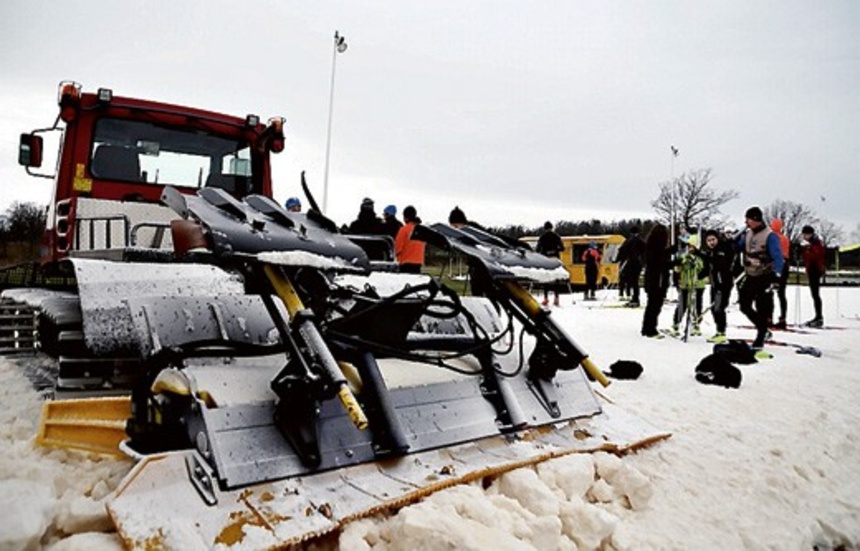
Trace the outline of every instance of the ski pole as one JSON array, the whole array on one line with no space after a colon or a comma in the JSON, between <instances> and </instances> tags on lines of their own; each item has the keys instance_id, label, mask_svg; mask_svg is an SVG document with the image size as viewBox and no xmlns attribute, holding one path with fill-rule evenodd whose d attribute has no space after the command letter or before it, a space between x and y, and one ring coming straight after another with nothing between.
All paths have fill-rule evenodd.
<instances>
[{"instance_id":1,"label":"ski pole","mask_svg":"<svg viewBox=\"0 0 860 551\"><path fill-rule=\"evenodd\" d=\"M800 326L801 313L800 296L800 266L798 260L795 265L796 271L796 276L795 278L796 282L795 305L795 328Z\"/></svg>"}]
</instances>

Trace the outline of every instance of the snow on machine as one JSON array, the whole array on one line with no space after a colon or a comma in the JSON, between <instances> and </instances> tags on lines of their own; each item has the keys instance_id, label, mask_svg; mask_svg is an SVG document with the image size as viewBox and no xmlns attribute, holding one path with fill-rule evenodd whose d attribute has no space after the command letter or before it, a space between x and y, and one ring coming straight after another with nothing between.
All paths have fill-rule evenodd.
<instances>
[{"instance_id":1,"label":"snow on machine","mask_svg":"<svg viewBox=\"0 0 860 551\"><path fill-rule=\"evenodd\" d=\"M315 205L305 213L288 212L272 199L268 154L283 149L282 118L263 126L256 117L236 118L197 109L114 96L109 89L83 95L78 84L62 83L59 104L65 128L41 262L1 273L4 300L18 310L34 309L38 318L35 346L58 360L57 389L93 391L124 388L131 398L54 402L38 438L45 443L103 451L121 450L139 460L111 499L107 510L129 548L279 547L332 531L351 520L407 504L441 488L575 452L601 449L623 452L667 435L597 398L588 380L609 384L585 352L520 284L568 278L562 264L473 227L419 226L416 237L467 258L474 296L460 296L431 276L399 273L370 254L367 239L343 234ZM32 172L42 164L42 131L22 135L19 161ZM89 435L109 426L111 435Z\"/></svg>"},{"instance_id":2,"label":"snow on machine","mask_svg":"<svg viewBox=\"0 0 860 551\"><path fill-rule=\"evenodd\" d=\"M420 238L468 256L473 277L481 281L485 297L460 297L428 276L373 272L363 250L340 234L317 212L291 214L266 197L250 196L241 202L218 190L202 190L196 198L167 191L164 200L185 218L175 225L174 241L197 244L185 254L239 271L269 313L276 331L239 324L244 314L223 309L218 296L183 298L180 315L174 302L157 297L127 303L140 340L146 382L134 389L126 448L145 455L117 491L108 508L121 536L130 547L157 545L208 548L216 545L257 547L282 546L335 530L344 522L410 502L441 488L577 451L604 449L623 451L666 436L621 411L599 403L588 382L588 376L607 382L582 350L518 282L556 278L564 270L559 263L473 228L457 229L439 224L421 228Z\"/></svg>"}]
</instances>

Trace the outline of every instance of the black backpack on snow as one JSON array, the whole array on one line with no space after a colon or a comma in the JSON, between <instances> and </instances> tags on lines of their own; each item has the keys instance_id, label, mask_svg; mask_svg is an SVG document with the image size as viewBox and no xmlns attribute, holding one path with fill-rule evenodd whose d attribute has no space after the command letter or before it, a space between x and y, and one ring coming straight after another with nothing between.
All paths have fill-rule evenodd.
<instances>
[{"instance_id":1,"label":"black backpack on snow","mask_svg":"<svg viewBox=\"0 0 860 551\"><path fill-rule=\"evenodd\" d=\"M743 340L731 339L726 342L715 344L713 349L713 353L732 363L746 365L757 363L755 353L750 344Z\"/></svg>"},{"instance_id":2,"label":"black backpack on snow","mask_svg":"<svg viewBox=\"0 0 860 551\"><path fill-rule=\"evenodd\" d=\"M739 388L742 379L742 375L741 371L722 356L717 354L712 354L702 359L696 368L695 377L700 383L721 386L728 388Z\"/></svg>"}]
</instances>

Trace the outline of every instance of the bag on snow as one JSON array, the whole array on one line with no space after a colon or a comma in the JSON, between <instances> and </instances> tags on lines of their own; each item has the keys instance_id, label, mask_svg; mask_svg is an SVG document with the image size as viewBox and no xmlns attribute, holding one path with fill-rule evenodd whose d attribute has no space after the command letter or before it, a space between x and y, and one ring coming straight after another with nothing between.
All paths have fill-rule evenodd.
<instances>
[{"instance_id":1,"label":"bag on snow","mask_svg":"<svg viewBox=\"0 0 860 551\"><path fill-rule=\"evenodd\" d=\"M610 371L604 373L608 376L617 379L622 379L635 380L643 373L643 366L637 362L625 360L618 360L609 366Z\"/></svg>"},{"instance_id":2,"label":"bag on snow","mask_svg":"<svg viewBox=\"0 0 860 551\"><path fill-rule=\"evenodd\" d=\"M745 341L736 339L731 339L726 342L715 344L713 349L713 353L719 355L729 362L737 364L746 365L757 363L755 352L749 343Z\"/></svg>"},{"instance_id":3,"label":"bag on snow","mask_svg":"<svg viewBox=\"0 0 860 551\"><path fill-rule=\"evenodd\" d=\"M702 359L695 369L695 379L701 383L722 386L728 388L739 388L742 378L742 374L740 370L726 360L723 356L716 354L712 354Z\"/></svg>"}]
</instances>

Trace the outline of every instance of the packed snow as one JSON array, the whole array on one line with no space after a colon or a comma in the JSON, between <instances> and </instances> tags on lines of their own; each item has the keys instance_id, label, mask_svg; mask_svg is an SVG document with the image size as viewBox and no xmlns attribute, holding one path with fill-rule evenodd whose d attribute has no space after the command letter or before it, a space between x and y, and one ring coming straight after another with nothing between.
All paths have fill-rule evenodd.
<instances>
[{"instance_id":1,"label":"packed snow","mask_svg":"<svg viewBox=\"0 0 860 551\"><path fill-rule=\"evenodd\" d=\"M791 344L814 346L823 352L820 358L797 353L795 346L769 346L774 358L741 368L744 378L739 389L702 385L694 379L694 368L713 348L700 336L686 343L672 338L653 340L639 336L642 309L620 307L615 290L600 291L597 301L582 301L582 294L566 295L551 314L603 369L619 359L638 361L645 369L639 380L615 380L607 389L596 388L602 397L671 433L672 437L630 455L577 454L510 472L494 480L447 489L389 515L360 520L347 525L338 537L307 545L311 548L384 551L426 549L566 550L571 549L857 549L860 545L860 375L855 357L860 350L860 288L823 288L825 330L777 331L775 338ZM131 467L132 462L34 446L41 399L22 372L38 367L38 357L0 358L0 549L123 549L103 505ZM808 289L788 287L790 324L813 317ZM753 338L754 332L735 304L729 313L729 338ZM660 317L661 327L668 327L673 304L667 303ZM708 315L703 330L706 336L715 332Z\"/></svg>"}]
</instances>

